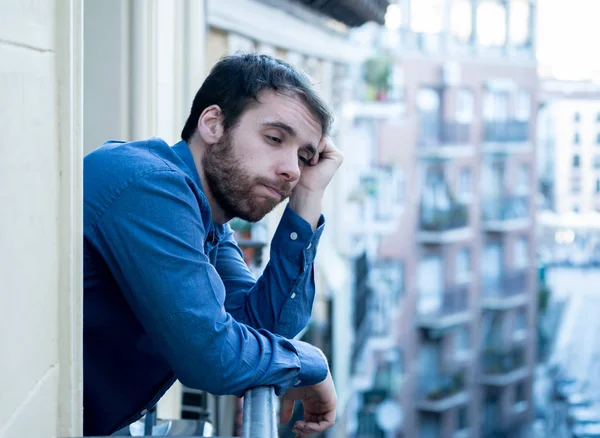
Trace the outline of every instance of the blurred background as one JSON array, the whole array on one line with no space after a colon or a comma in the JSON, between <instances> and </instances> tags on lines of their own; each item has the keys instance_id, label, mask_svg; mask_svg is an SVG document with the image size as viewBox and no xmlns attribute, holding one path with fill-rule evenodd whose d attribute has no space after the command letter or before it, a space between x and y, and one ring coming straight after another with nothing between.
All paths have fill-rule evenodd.
<instances>
[{"instance_id":1,"label":"blurred background","mask_svg":"<svg viewBox=\"0 0 600 438\"><path fill-rule=\"evenodd\" d=\"M600 140L600 62L595 45L600 36L596 0L155 0L1 0L0 11L0 437L81 435L81 158L109 139L132 140L156 136L175 144L199 85L218 58L239 52L262 52L286 60L309 74L337 114L332 135L346 160L329 188L324 206L327 226L319 247L315 271L318 292L310 324L298 337L320 347L328 357L339 398L337 425L322 436L363 438L600 437L600 290ZM234 397L216 397L176 384L157 405L159 418L209 419L220 436L238 436L241 424L241 401ZM268 260L269 243L283 209L279 209L258 223L231 222L248 264L258 276ZM280 436L292 438L291 428L283 425Z\"/></svg>"}]
</instances>

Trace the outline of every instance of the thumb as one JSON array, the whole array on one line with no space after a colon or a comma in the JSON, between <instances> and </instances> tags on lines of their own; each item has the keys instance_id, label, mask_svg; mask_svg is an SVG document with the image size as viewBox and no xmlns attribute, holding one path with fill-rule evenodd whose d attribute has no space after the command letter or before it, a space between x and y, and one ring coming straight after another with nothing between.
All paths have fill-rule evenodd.
<instances>
[{"instance_id":1,"label":"thumb","mask_svg":"<svg viewBox=\"0 0 600 438\"><path fill-rule=\"evenodd\" d=\"M294 400L284 399L281 400L280 413L280 422L283 424L289 422L292 416L294 407Z\"/></svg>"}]
</instances>

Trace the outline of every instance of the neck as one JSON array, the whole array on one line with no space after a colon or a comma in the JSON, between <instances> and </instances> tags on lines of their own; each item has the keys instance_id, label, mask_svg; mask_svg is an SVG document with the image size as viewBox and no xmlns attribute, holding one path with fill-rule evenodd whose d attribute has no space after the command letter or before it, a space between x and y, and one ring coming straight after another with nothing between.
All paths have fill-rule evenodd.
<instances>
[{"instance_id":1,"label":"neck","mask_svg":"<svg viewBox=\"0 0 600 438\"><path fill-rule=\"evenodd\" d=\"M216 200L206 178L204 171L204 167L202 164L202 159L207 147L197 136L194 136L188 144L201 181L203 191L206 196L210 206L212 215L213 222L216 224L223 224L232 218L227 216Z\"/></svg>"}]
</instances>

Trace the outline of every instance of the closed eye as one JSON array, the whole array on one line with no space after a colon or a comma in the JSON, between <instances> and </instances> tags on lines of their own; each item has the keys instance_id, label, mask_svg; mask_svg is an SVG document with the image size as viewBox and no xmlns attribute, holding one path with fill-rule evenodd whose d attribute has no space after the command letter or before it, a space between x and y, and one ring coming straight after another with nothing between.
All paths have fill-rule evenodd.
<instances>
[{"instance_id":1,"label":"closed eye","mask_svg":"<svg viewBox=\"0 0 600 438\"><path fill-rule=\"evenodd\" d=\"M302 163L303 165L307 165L309 163L309 159L302 156L298 156L298 158Z\"/></svg>"},{"instance_id":2,"label":"closed eye","mask_svg":"<svg viewBox=\"0 0 600 438\"><path fill-rule=\"evenodd\" d=\"M274 136L266 135L265 137L271 142L278 144L281 144L282 142L283 141L279 138Z\"/></svg>"}]
</instances>

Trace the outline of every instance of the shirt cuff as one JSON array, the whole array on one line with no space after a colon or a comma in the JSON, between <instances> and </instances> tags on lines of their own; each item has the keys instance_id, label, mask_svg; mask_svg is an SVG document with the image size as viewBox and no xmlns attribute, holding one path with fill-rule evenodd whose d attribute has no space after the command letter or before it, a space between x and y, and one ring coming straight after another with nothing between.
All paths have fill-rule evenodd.
<instances>
[{"instance_id":1,"label":"shirt cuff","mask_svg":"<svg viewBox=\"0 0 600 438\"><path fill-rule=\"evenodd\" d=\"M284 256L295 263L307 265L313 263L316 255L316 250L325 225L325 220L323 215L320 216L316 230L313 232L310 224L287 205L283 214L278 227L274 235L271 246L271 251Z\"/></svg>"},{"instance_id":2,"label":"shirt cuff","mask_svg":"<svg viewBox=\"0 0 600 438\"><path fill-rule=\"evenodd\" d=\"M305 342L297 340L289 340L296 351L300 362L300 369L294 386L297 387L311 386L321 382L327 377L329 370L325 355L317 348Z\"/></svg>"}]
</instances>

